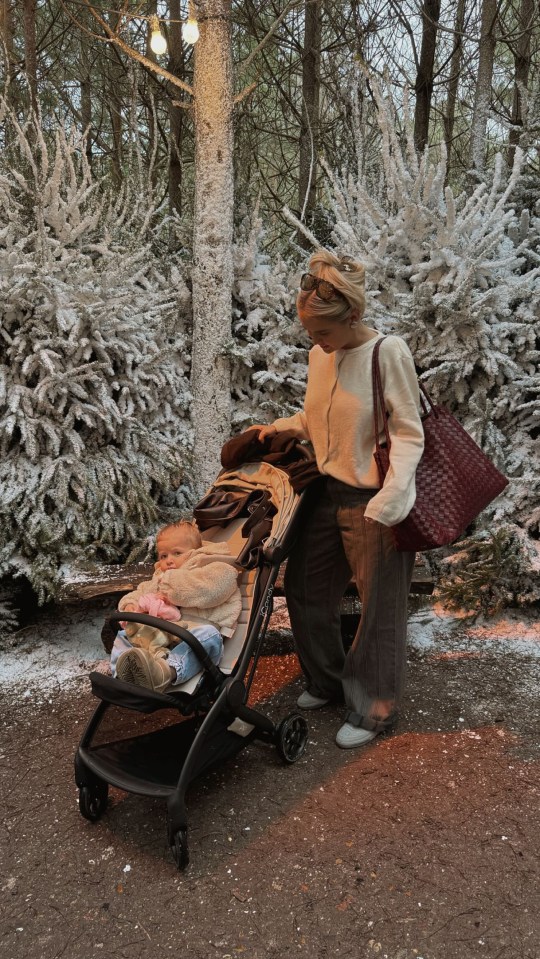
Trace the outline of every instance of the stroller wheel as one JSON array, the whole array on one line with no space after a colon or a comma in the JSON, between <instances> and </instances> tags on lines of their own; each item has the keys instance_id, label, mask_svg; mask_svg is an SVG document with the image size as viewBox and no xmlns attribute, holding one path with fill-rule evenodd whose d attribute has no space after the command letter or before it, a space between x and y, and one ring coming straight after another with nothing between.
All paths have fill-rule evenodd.
<instances>
[{"instance_id":1,"label":"stroller wheel","mask_svg":"<svg viewBox=\"0 0 540 959\"><path fill-rule=\"evenodd\" d=\"M104 782L100 782L90 785L82 786L79 791L79 810L82 816L92 822L96 822L104 813L108 802L108 784Z\"/></svg>"},{"instance_id":2,"label":"stroller wheel","mask_svg":"<svg viewBox=\"0 0 540 959\"><path fill-rule=\"evenodd\" d=\"M295 763L303 754L306 748L308 737L308 727L304 717L296 713L293 713L283 719L277 728L276 739L276 745L280 756L284 762L291 764Z\"/></svg>"},{"instance_id":3,"label":"stroller wheel","mask_svg":"<svg viewBox=\"0 0 540 959\"><path fill-rule=\"evenodd\" d=\"M174 835L171 845L172 853L179 870L181 871L185 870L189 862L189 855L187 835L187 829L179 829Z\"/></svg>"}]
</instances>

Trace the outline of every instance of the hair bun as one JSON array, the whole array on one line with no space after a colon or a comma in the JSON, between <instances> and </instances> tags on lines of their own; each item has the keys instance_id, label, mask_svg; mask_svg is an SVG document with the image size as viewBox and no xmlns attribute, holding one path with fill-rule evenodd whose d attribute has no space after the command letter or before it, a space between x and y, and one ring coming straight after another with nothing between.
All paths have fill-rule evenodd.
<instances>
[{"instance_id":1,"label":"hair bun","mask_svg":"<svg viewBox=\"0 0 540 959\"><path fill-rule=\"evenodd\" d=\"M351 255L343 255L338 258L339 260L339 264L336 268L341 272L353 272L357 271L358 267L354 259Z\"/></svg>"}]
</instances>

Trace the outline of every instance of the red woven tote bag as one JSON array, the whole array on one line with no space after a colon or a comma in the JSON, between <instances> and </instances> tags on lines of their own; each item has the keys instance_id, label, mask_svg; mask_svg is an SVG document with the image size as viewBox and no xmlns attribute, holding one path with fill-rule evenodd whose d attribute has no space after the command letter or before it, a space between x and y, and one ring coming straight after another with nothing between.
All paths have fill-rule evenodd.
<instances>
[{"instance_id":1,"label":"red woven tote bag","mask_svg":"<svg viewBox=\"0 0 540 959\"><path fill-rule=\"evenodd\" d=\"M403 551L424 551L450 544L457 540L476 516L508 486L508 479L500 473L451 413L434 403L420 383L425 447L416 471L416 502L406 519L391 528L397 550ZM382 487L389 466L390 438L378 357L382 338L374 346L372 367L375 439L376 447L374 454ZM386 441L383 446L379 439L379 409L381 413Z\"/></svg>"}]
</instances>

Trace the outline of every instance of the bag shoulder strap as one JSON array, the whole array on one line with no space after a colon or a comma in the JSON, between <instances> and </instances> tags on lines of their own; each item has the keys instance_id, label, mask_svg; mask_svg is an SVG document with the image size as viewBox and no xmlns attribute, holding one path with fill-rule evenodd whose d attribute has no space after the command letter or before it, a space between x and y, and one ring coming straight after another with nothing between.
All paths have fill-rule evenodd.
<instances>
[{"instance_id":1,"label":"bag shoulder strap","mask_svg":"<svg viewBox=\"0 0 540 959\"><path fill-rule=\"evenodd\" d=\"M379 409L381 413L387 446L390 450L391 441L388 426L388 415L386 411L379 362L379 351L384 337L380 337L377 341L374 346L372 357L372 377L373 399L374 423L375 442L377 451L381 448L380 440L379 415Z\"/></svg>"},{"instance_id":2,"label":"bag shoulder strap","mask_svg":"<svg viewBox=\"0 0 540 959\"><path fill-rule=\"evenodd\" d=\"M385 401L379 362L379 351L385 336L383 335L375 343L372 356L372 377L375 443L377 451L381 449L379 422L379 409L382 416L382 428L384 429L386 445L389 451L391 444L390 435L388 427L388 415ZM422 383L418 381L422 409L424 416L431 412L436 413L436 408L428 392Z\"/></svg>"}]
</instances>

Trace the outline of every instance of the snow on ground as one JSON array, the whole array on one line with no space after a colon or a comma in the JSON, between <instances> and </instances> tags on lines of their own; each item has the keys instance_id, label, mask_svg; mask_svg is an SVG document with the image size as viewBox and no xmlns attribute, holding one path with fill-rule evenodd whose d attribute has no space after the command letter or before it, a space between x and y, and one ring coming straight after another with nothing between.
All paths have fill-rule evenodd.
<instances>
[{"instance_id":1,"label":"snow on ground","mask_svg":"<svg viewBox=\"0 0 540 959\"><path fill-rule=\"evenodd\" d=\"M108 659L103 648L100 635L105 613L103 606L88 604L82 608L62 607L45 611L37 623L22 630L16 635L14 646L2 652L0 660L0 692L11 691L21 697L39 701L50 699L54 692L71 684L82 683L92 670L108 671ZM436 603L411 614L409 621L409 646L421 654L443 656L447 658L507 654L525 658L540 658L540 623L534 613L509 612L491 620L471 620L461 615L449 613ZM278 600L271 628L280 629L289 627L284 600Z\"/></svg>"},{"instance_id":2,"label":"snow on ground","mask_svg":"<svg viewBox=\"0 0 540 959\"><path fill-rule=\"evenodd\" d=\"M534 611L509 611L492 619L471 619L462 614L451 613L436 603L411 615L409 619L408 636L410 645L420 651L445 650L450 653L460 654L511 653L518 656L540 658L540 623Z\"/></svg>"},{"instance_id":3,"label":"snow on ground","mask_svg":"<svg viewBox=\"0 0 540 959\"><path fill-rule=\"evenodd\" d=\"M107 670L107 659L100 635L104 619L104 609L88 606L82 610L66 607L45 612L38 622L17 632L14 646L3 651L0 658L0 691L5 692L10 688L22 697L40 701L49 699L56 690L70 683L82 682L93 669Z\"/></svg>"}]
</instances>

